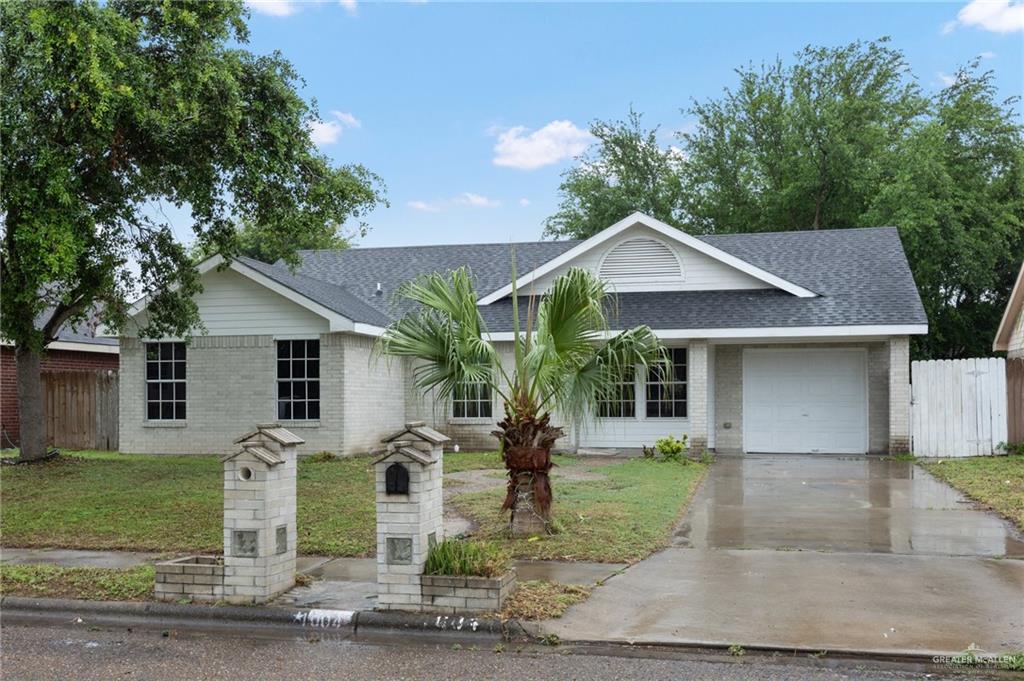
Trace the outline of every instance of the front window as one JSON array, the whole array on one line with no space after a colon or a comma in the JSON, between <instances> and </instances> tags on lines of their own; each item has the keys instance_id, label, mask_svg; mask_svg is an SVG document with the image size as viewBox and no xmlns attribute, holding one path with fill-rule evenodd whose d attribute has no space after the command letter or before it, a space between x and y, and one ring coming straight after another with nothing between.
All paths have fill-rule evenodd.
<instances>
[{"instance_id":1,"label":"front window","mask_svg":"<svg viewBox=\"0 0 1024 681\"><path fill-rule=\"evenodd\" d=\"M184 342L153 342L145 344L146 354L146 410L147 420L186 420L186 348Z\"/></svg>"},{"instance_id":2,"label":"front window","mask_svg":"<svg viewBox=\"0 0 1024 681\"><path fill-rule=\"evenodd\" d=\"M654 366L649 369L646 387L646 414L648 418L685 418L687 414L687 350L683 348L668 349L671 371L667 373L664 365Z\"/></svg>"},{"instance_id":3,"label":"front window","mask_svg":"<svg viewBox=\"0 0 1024 681\"><path fill-rule=\"evenodd\" d=\"M621 381L617 383L612 390L598 400L598 416L602 418L636 418L636 392L634 372L631 367Z\"/></svg>"},{"instance_id":4,"label":"front window","mask_svg":"<svg viewBox=\"0 0 1024 681\"><path fill-rule=\"evenodd\" d=\"M452 418L492 418L492 405L491 388L486 382L463 382L456 386L452 398Z\"/></svg>"},{"instance_id":5,"label":"front window","mask_svg":"<svg viewBox=\"0 0 1024 681\"><path fill-rule=\"evenodd\" d=\"M320 418L320 349L319 340L278 340L277 345L277 410L278 418L284 420L316 420Z\"/></svg>"}]
</instances>

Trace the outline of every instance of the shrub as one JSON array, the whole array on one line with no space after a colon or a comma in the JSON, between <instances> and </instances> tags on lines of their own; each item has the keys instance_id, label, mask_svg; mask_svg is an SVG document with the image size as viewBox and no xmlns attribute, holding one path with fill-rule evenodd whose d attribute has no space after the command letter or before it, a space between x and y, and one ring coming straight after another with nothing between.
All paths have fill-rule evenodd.
<instances>
[{"instance_id":1,"label":"shrub","mask_svg":"<svg viewBox=\"0 0 1024 681\"><path fill-rule=\"evenodd\" d=\"M496 577L504 573L508 565L508 556L495 547L484 543L457 539L447 539L436 544L429 549L423 574L435 575Z\"/></svg>"},{"instance_id":2,"label":"shrub","mask_svg":"<svg viewBox=\"0 0 1024 681\"><path fill-rule=\"evenodd\" d=\"M657 440L655 446L658 451L662 456L662 461L669 461L678 462L683 460L683 454L687 447L688 436L684 434L682 438L678 439L671 435L666 436Z\"/></svg>"},{"instance_id":3,"label":"shrub","mask_svg":"<svg viewBox=\"0 0 1024 681\"><path fill-rule=\"evenodd\" d=\"M1000 450L1011 456L1024 456L1024 441L1013 443L1001 442L997 447L997 451Z\"/></svg>"}]
</instances>

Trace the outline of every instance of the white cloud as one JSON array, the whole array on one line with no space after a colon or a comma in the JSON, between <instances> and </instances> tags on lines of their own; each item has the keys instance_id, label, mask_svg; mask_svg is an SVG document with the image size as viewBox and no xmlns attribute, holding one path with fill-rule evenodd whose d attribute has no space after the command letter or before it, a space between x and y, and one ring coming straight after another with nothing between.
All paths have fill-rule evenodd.
<instances>
[{"instance_id":1,"label":"white cloud","mask_svg":"<svg viewBox=\"0 0 1024 681\"><path fill-rule=\"evenodd\" d=\"M358 9L358 5L357 0L339 0L339 4L343 7L348 14L353 15L357 13Z\"/></svg>"},{"instance_id":2,"label":"white cloud","mask_svg":"<svg viewBox=\"0 0 1024 681\"><path fill-rule=\"evenodd\" d=\"M341 135L343 129L341 124L335 121L309 121L310 136L314 144L318 146L322 146L335 143Z\"/></svg>"},{"instance_id":3,"label":"white cloud","mask_svg":"<svg viewBox=\"0 0 1024 681\"><path fill-rule=\"evenodd\" d=\"M520 198L518 202L520 206L525 207L527 207L531 205L531 201L529 199L525 198Z\"/></svg>"},{"instance_id":4,"label":"white cloud","mask_svg":"<svg viewBox=\"0 0 1024 681\"><path fill-rule=\"evenodd\" d=\"M530 132L525 126L516 126L503 131L491 130L499 136L494 148L495 155L492 163L498 166L527 170L533 170L577 156L583 152L591 142L592 137L588 131L579 128L567 120L556 120L537 130Z\"/></svg>"},{"instance_id":5,"label":"white cloud","mask_svg":"<svg viewBox=\"0 0 1024 681\"><path fill-rule=\"evenodd\" d=\"M335 110L330 112L334 120L318 121L310 121L309 125L311 140L318 146L333 144L340 138L345 128L361 128L361 121L351 113Z\"/></svg>"},{"instance_id":6,"label":"white cloud","mask_svg":"<svg viewBox=\"0 0 1024 681\"><path fill-rule=\"evenodd\" d=\"M464 192L453 199L453 203L461 205L466 205L476 207L497 207L501 205L499 201L491 199L485 196L469 192Z\"/></svg>"},{"instance_id":7,"label":"white cloud","mask_svg":"<svg viewBox=\"0 0 1024 681\"><path fill-rule=\"evenodd\" d=\"M346 127L351 128L360 128L362 124L360 120L353 115L352 113L335 110L331 110L331 114Z\"/></svg>"},{"instance_id":8,"label":"white cloud","mask_svg":"<svg viewBox=\"0 0 1024 681\"><path fill-rule=\"evenodd\" d=\"M246 5L255 12L280 17L292 15L298 11L296 3L291 0L246 0Z\"/></svg>"},{"instance_id":9,"label":"white cloud","mask_svg":"<svg viewBox=\"0 0 1024 681\"><path fill-rule=\"evenodd\" d=\"M983 59L994 59L998 56L995 52L989 51L984 51L979 54L979 57Z\"/></svg>"},{"instance_id":10,"label":"white cloud","mask_svg":"<svg viewBox=\"0 0 1024 681\"><path fill-rule=\"evenodd\" d=\"M437 212L440 210L439 205L417 200L407 202L408 207L421 212Z\"/></svg>"},{"instance_id":11,"label":"white cloud","mask_svg":"<svg viewBox=\"0 0 1024 681\"><path fill-rule=\"evenodd\" d=\"M957 75L950 75L940 71L937 75L942 84L947 87L951 86L957 82Z\"/></svg>"},{"instance_id":12,"label":"white cloud","mask_svg":"<svg viewBox=\"0 0 1024 681\"><path fill-rule=\"evenodd\" d=\"M421 212L439 212L455 206L466 206L476 208L493 208L501 206L501 201L471 192L464 192L450 199L439 199L431 201L415 200L407 202L408 207Z\"/></svg>"},{"instance_id":13,"label":"white cloud","mask_svg":"<svg viewBox=\"0 0 1024 681\"><path fill-rule=\"evenodd\" d=\"M950 33L959 26L976 27L985 30L998 33L1010 33L1024 30L1024 0L972 0L958 12L956 20L947 22L943 27L943 33Z\"/></svg>"}]
</instances>

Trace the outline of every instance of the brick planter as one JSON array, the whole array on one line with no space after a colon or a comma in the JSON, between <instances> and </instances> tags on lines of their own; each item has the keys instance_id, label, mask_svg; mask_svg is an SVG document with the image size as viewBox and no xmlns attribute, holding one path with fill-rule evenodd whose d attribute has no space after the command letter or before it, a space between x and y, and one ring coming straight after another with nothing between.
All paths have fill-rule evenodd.
<instances>
[{"instance_id":1,"label":"brick planter","mask_svg":"<svg viewBox=\"0 0 1024 681\"><path fill-rule=\"evenodd\" d=\"M155 596L158 601L176 601L186 597L199 602L210 602L222 600L224 595L224 569L223 558L218 556L188 556L178 559L155 563Z\"/></svg>"},{"instance_id":2,"label":"brick planter","mask_svg":"<svg viewBox=\"0 0 1024 681\"><path fill-rule=\"evenodd\" d=\"M511 569L502 576L494 578L433 575L420 575L422 611L450 613L475 612L496 612L501 610L505 600L515 587L516 579L515 569Z\"/></svg>"}]
</instances>

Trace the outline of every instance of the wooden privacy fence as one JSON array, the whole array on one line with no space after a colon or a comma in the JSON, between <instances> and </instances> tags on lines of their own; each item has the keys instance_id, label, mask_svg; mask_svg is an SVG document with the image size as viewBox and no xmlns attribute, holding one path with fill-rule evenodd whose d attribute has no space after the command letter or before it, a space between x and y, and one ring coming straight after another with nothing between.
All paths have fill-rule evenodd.
<instances>
[{"instance_id":1,"label":"wooden privacy fence","mask_svg":"<svg viewBox=\"0 0 1024 681\"><path fill-rule=\"evenodd\" d=\"M1024 443L1024 358L1007 360L1006 371L1008 419L1008 443Z\"/></svg>"},{"instance_id":2,"label":"wooden privacy fence","mask_svg":"<svg viewBox=\"0 0 1024 681\"><path fill-rule=\"evenodd\" d=\"M919 456L938 457L962 457L994 454L1001 443L1008 441L1007 425L1008 419L1006 360L1000 358L973 358L960 360L915 361L911 363L913 453Z\"/></svg>"},{"instance_id":3,"label":"wooden privacy fence","mask_svg":"<svg viewBox=\"0 0 1024 681\"><path fill-rule=\"evenodd\" d=\"M49 446L76 449L116 450L118 446L118 374L112 371L48 371L43 373L43 392L47 442Z\"/></svg>"}]
</instances>

